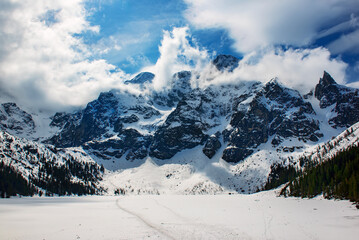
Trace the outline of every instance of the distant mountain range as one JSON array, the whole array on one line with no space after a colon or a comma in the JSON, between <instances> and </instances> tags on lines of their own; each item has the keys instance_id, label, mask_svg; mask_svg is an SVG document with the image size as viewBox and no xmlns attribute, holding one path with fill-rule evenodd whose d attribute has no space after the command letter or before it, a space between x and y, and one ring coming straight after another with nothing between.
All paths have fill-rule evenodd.
<instances>
[{"instance_id":1,"label":"distant mountain range","mask_svg":"<svg viewBox=\"0 0 359 240\"><path fill-rule=\"evenodd\" d=\"M206 160L208 165L222 163L222 176L218 169L202 175L203 179L197 180L188 189L208 180L219 186L216 191L252 192L264 185L272 163L281 161L289 156L295 156L318 144L325 142L359 121L359 90L340 85L326 72L312 91L302 96L298 91L285 86L277 78L264 83L254 81L223 85L210 85L205 88L192 87L191 79L197 77L198 73L187 71L175 73L167 90L159 91L145 91L155 78L154 74L145 72L124 83L140 88L144 93L137 95L117 89L101 93L97 99L87 104L84 109L74 112L59 112L52 116L50 126L54 134L38 142L25 143L33 149L42 149L41 152L49 152L52 159L59 159L63 162L75 152L81 152L81 158L85 158L99 170L101 163L107 170L114 171L138 167L150 160L161 166L174 163L183 165L192 164L196 173L205 168ZM32 116L14 103L2 103L0 107L1 147L0 154L11 153L1 159L10 165L12 161L31 161L34 153L27 151L21 143L16 150L8 147L16 141L25 141L8 134L29 138L36 132L36 124ZM228 74L238 67L238 59L228 55L220 55L211 62L219 73ZM187 153L194 153L201 166L192 163L197 159L192 159ZM213 175L222 180L224 176L230 180L225 183L213 179ZM240 174L250 170L258 173L244 176ZM55 148L62 152L61 156L50 150ZM111 184L120 188L123 182ZM99 175L93 178L101 182ZM183 156L183 160L178 161L179 155ZM31 173L23 172L28 178ZM93 192L100 192L96 186ZM34 161L40 161L38 156ZM13 139L11 143L6 139Z\"/></svg>"}]
</instances>

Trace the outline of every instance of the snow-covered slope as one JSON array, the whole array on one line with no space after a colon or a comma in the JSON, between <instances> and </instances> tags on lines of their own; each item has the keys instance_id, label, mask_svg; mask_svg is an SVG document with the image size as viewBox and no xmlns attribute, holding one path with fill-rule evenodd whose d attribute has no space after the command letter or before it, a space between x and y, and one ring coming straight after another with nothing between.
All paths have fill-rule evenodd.
<instances>
[{"instance_id":1,"label":"snow-covered slope","mask_svg":"<svg viewBox=\"0 0 359 240\"><path fill-rule=\"evenodd\" d=\"M290 159L289 164L295 165L298 168L306 168L307 164L316 163L320 163L329 159L336 155L337 153L346 149L352 146L359 146L359 122L358 122L347 129L340 134L336 137L327 142L310 147L309 147L301 154L296 155L295 157Z\"/></svg>"},{"instance_id":2,"label":"snow-covered slope","mask_svg":"<svg viewBox=\"0 0 359 240\"><path fill-rule=\"evenodd\" d=\"M58 194L62 195L75 193L76 194L101 193L102 191L99 182L102 178L103 171L99 165L84 152L80 149L59 149L53 146L43 144L31 141L26 139L13 136L6 132L0 130L0 161L22 175L27 181L41 191L50 194Z\"/></svg>"},{"instance_id":3,"label":"snow-covered slope","mask_svg":"<svg viewBox=\"0 0 359 240\"><path fill-rule=\"evenodd\" d=\"M9 103L4 103L0 104L0 129L2 130L6 130L14 134L23 136L30 137L34 134L35 130L35 123L31 115L25 111L21 109L15 103L7 102Z\"/></svg>"}]
</instances>

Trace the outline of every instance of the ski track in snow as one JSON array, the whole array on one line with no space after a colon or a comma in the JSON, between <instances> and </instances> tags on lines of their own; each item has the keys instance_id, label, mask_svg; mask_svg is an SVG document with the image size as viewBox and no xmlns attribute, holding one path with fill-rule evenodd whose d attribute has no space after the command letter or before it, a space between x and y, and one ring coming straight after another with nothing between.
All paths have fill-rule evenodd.
<instances>
[{"instance_id":1,"label":"ski track in snow","mask_svg":"<svg viewBox=\"0 0 359 240\"><path fill-rule=\"evenodd\" d=\"M120 205L120 199L119 197L116 201L116 206L123 211L135 217L143 223L148 227L158 232L162 235L169 239L175 240L175 238L173 237L164 230L157 226L151 222L145 219L144 217L137 213Z\"/></svg>"}]
</instances>

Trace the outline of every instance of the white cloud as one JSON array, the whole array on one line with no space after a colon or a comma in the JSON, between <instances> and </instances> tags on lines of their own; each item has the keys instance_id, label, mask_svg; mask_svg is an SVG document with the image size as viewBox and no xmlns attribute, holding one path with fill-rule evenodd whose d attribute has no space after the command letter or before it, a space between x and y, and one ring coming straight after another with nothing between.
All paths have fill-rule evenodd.
<instances>
[{"instance_id":1,"label":"white cloud","mask_svg":"<svg viewBox=\"0 0 359 240\"><path fill-rule=\"evenodd\" d=\"M59 1L37 0L5 0L0 2L0 93L13 95L20 103L35 106L39 108L58 106L80 106L95 98L102 91L106 91L112 88L120 88L130 91L135 91L122 83L124 79L129 79L128 75L102 59L94 59L94 55L106 54L107 47L125 48L125 42L119 42L117 38L100 41L97 53L75 35L90 31L95 34L100 31L99 26L91 26L86 19L86 12L83 5L83 0L65 0ZM292 86L298 86L305 89L316 83L324 70L328 70L338 82L343 82L345 64L339 61L329 59L329 52L322 48L311 50L290 50L282 52L268 51L263 54L247 55L240 63L240 67L231 74L220 75L208 65L209 59L208 53L193 44L196 40L189 41L189 27L184 27L165 32L159 50L161 55L155 65L142 69L156 74L153 84L154 90L162 90L168 88L174 73L184 70L195 70L203 72L199 84L206 85L209 79L213 78L212 83L222 84L227 82L253 80L266 81L275 76ZM186 1L190 3L187 17L200 27L211 27L216 26L228 28L236 41L237 48L248 52L258 46L265 46L280 41L294 42L298 40L298 45L304 44L310 40L316 29L302 27L298 16L309 1L303 0L303 5L293 0L287 1L295 4L287 9L276 9L279 1L272 2L273 6L261 0L253 1L203 1ZM283 23L281 28L274 27L283 20L284 16L275 16L280 10L287 11L288 17L292 14L298 27L293 29L293 24ZM336 16L335 11L344 12L339 5L337 10L331 10L325 14ZM313 9L317 10L324 0L318 0ZM333 7L337 0L326 0L329 6ZM246 8L238 9L238 2L245 3ZM302 39L307 32L312 33L308 39ZM297 6L300 13L293 13ZM282 33L282 29L288 29L287 33ZM327 11L329 7L324 7L323 11ZM258 6L260 11L255 15ZM312 16L307 21L313 21ZM203 5L203 12L199 11ZM309 9L309 14L314 10ZM261 2L264 7L260 7Z\"/></svg>"},{"instance_id":2,"label":"white cloud","mask_svg":"<svg viewBox=\"0 0 359 240\"><path fill-rule=\"evenodd\" d=\"M239 66L231 73L221 73L210 65L199 73L201 77L197 80L200 87L204 87L212 84L216 85L220 84L237 83L243 81L257 81L266 82L275 77L278 77L280 82L284 83L287 86L298 90L304 94L310 91L319 82L319 78L323 75L323 71L327 70L338 83L343 84L345 72L347 65L340 60L330 59L330 54L328 50L323 48L318 48L314 49L306 49L296 50L290 49L285 51L271 50L260 55L252 54L248 54L239 62Z\"/></svg>"},{"instance_id":3,"label":"white cloud","mask_svg":"<svg viewBox=\"0 0 359 240\"><path fill-rule=\"evenodd\" d=\"M201 50L196 46L191 46L188 40L189 35L188 31L189 31L188 27L184 27L180 28L174 28L171 32L167 31L164 31L164 35L159 48L160 56L155 65L144 68L142 71L147 71L155 73L155 78L153 81L153 86L154 90L159 91L165 89L169 87L172 79L173 74L179 71L197 69L195 68L201 69L209 61L207 51Z\"/></svg>"},{"instance_id":4,"label":"white cloud","mask_svg":"<svg viewBox=\"0 0 359 240\"><path fill-rule=\"evenodd\" d=\"M328 45L328 49L334 54L338 54L346 52L350 52L355 54L359 54L359 29L357 30L347 34L342 35L341 37Z\"/></svg>"},{"instance_id":5,"label":"white cloud","mask_svg":"<svg viewBox=\"0 0 359 240\"><path fill-rule=\"evenodd\" d=\"M100 91L119 86L126 75L112 65L103 60L88 60L93 55L87 45L83 43L82 39L74 36L90 30L96 34L100 29L96 26L91 26L86 20L86 12L83 5L83 0L66 0L58 1L36 0L20 0L18 1L2 1L0 13L0 34L1 38L0 51L0 82L2 90L14 96L21 103L36 106L40 108L58 105L70 105L77 106L85 104L90 100L96 97Z\"/></svg>"},{"instance_id":6,"label":"white cloud","mask_svg":"<svg viewBox=\"0 0 359 240\"><path fill-rule=\"evenodd\" d=\"M347 86L354 88L358 88L359 90L359 81L355 82L353 82L348 84Z\"/></svg>"},{"instance_id":7,"label":"white cloud","mask_svg":"<svg viewBox=\"0 0 359 240\"><path fill-rule=\"evenodd\" d=\"M160 57L155 65L142 69L142 71L154 72L156 76L153 82L153 86L154 90L159 91L169 88L171 83L173 74L179 71L186 70L192 70L197 73L192 76L192 84L196 87L204 88L210 85L218 85L248 81L260 81L264 83L277 76L280 81L287 86L298 90L303 94L307 93L315 87L323 73L324 70L328 71L338 83L345 84L345 71L348 65L340 60L330 58L330 52L326 48L306 49L297 49L279 50L275 48L267 48L257 52L252 52L245 55L239 62L239 66L232 72L219 72L210 62L210 58L206 50L202 50L195 46L191 46L188 40L191 38L188 27L182 28L174 28L172 32L164 31L164 36L159 49L161 54Z\"/></svg>"},{"instance_id":8,"label":"white cloud","mask_svg":"<svg viewBox=\"0 0 359 240\"><path fill-rule=\"evenodd\" d=\"M328 29L326 29L318 33L317 38L319 39L324 37L329 36L336 33L344 32L353 30L358 27L359 27L359 22L357 17L353 14L351 14L350 19L350 20L342 22Z\"/></svg>"},{"instance_id":9,"label":"white cloud","mask_svg":"<svg viewBox=\"0 0 359 240\"><path fill-rule=\"evenodd\" d=\"M299 47L305 46L311 43L316 38L319 31L332 25L337 24L338 19L348 18L353 13L359 12L359 5L357 0L276 0L272 1L264 0L186 0L188 7L186 14L186 18L198 28L224 28L229 30L229 34L235 41L234 47L240 52L248 53L261 47L265 47L278 44L291 45Z\"/></svg>"}]
</instances>

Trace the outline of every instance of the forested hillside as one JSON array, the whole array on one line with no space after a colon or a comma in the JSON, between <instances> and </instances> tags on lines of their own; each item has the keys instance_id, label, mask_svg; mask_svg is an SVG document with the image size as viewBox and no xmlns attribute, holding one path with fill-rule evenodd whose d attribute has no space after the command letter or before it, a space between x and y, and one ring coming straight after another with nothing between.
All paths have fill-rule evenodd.
<instances>
[{"instance_id":1,"label":"forested hillside","mask_svg":"<svg viewBox=\"0 0 359 240\"><path fill-rule=\"evenodd\" d=\"M340 152L330 159L322 163L308 169L300 173L297 173L298 177L290 181L282 191L281 195L287 196L306 197L313 197L323 193L325 198L331 198L348 199L355 202L359 202L359 146L353 146L345 150Z\"/></svg>"}]
</instances>

